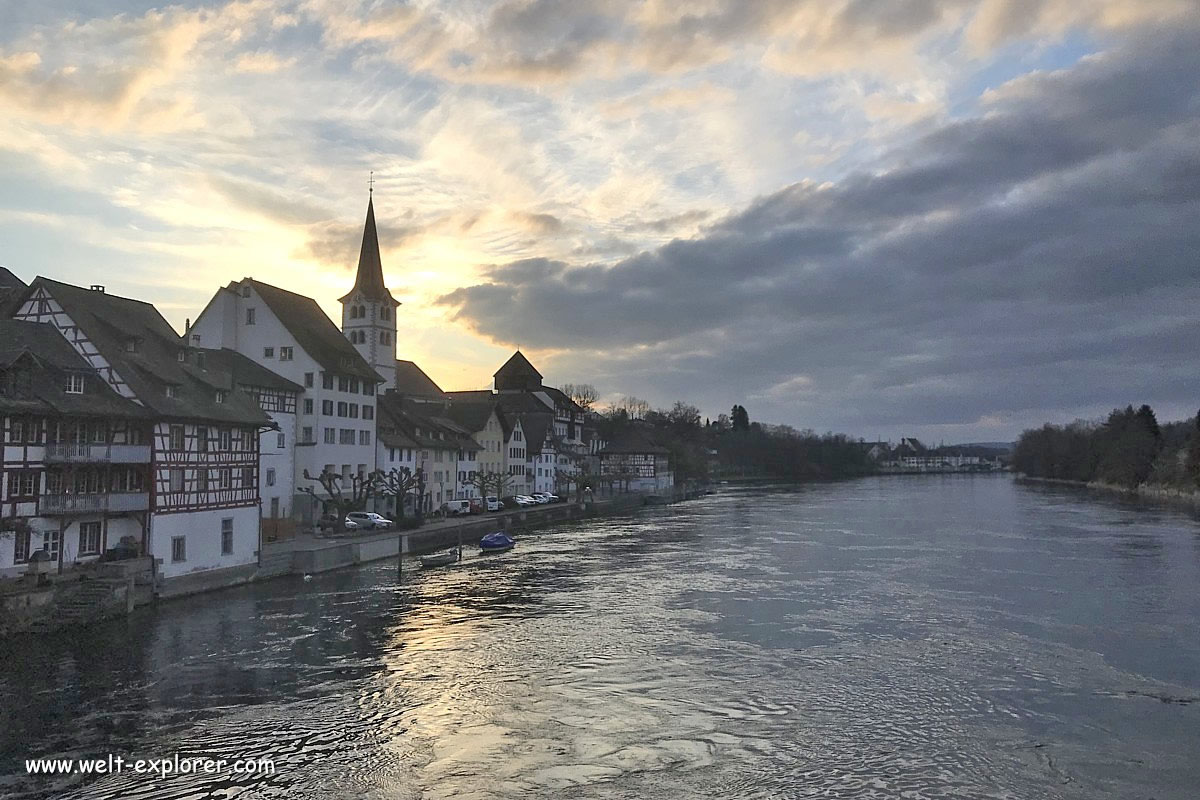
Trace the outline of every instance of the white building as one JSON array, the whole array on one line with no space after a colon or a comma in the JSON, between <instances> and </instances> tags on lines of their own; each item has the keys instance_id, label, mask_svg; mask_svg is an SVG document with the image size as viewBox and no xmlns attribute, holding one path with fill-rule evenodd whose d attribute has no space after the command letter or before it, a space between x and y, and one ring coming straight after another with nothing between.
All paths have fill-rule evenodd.
<instances>
[{"instance_id":1,"label":"white building","mask_svg":"<svg viewBox=\"0 0 1200 800\"><path fill-rule=\"evenodd\" d=\"M284 442L295 488L317 485L304 477L305 470L314 477L326 469L346 475L370 473L376 469L375 418L376 389L381 379L313 300L248 277L219 290L189 329L187 338L193 347L232 349L303 389L298 398L297 435ZM308 495L297 493L289 500L293 513L309 521L316 512Z\"/></svg>"}]
</instances>

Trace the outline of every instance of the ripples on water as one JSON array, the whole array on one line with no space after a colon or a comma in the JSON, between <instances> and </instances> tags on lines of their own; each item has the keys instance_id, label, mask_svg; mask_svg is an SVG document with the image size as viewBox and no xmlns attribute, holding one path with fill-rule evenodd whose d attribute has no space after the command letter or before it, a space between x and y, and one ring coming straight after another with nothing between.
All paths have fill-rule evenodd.
<instances>
[{"instance_id":1,"label":"ripples on water","mask_svg":"<svg viewBox=\"0 0 1200 800\"><path fill-rule=\"evenodd\" d=\"M1183 514L1089 499L1069 491L1016 486L1004 478L879 479L791 490L733 490L677 507L528 534L515 552L436 571L409 571L398 588L392 562L316 577L311 583L285 580L173 603L72 637L23 641L0 662L0 795L81 798L799 797L892 798L1194 798L1200 782L1200 525ZM273 758L274 777L180 776L156 781L129 774L58 782L25 778L22 759L34 755L93 757L110 752L136 757Z\"/></svg>"}]
</instances>

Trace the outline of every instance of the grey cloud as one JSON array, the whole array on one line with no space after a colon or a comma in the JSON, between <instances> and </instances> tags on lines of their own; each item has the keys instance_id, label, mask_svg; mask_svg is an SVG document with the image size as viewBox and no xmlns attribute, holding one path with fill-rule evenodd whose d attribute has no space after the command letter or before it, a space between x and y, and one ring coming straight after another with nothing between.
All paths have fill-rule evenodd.
<instances>
[{"instance_id":1,"label":"grey cloud","mask_svg":"<svg viewBox=\"0 0 1200 800\"><path fill-rule=\"evenodd\" d=\"M692 397L714 413L747 396L761 397L759 415L781 422L873 432L878 425L971 425L988 415L1009 420L1005 436L1047 412L1068 416L1093 405L1145 401L1183 409L1195 405L1200 296L1200 149L1200 83L1200 29L1178 28L1139 33L1105 56L1089 59L1068 70L1022 78L995 95L983 116L948 124L884 157L875 170L850 176L831 187L792 185L708 226L698 238L674 241L609 265L532 260L492 267L484 285L461 288L440 299L463 320L495 340L574 350L552 366L586 363L597 374L569 373L566 379L593 379L604 391L631 392L665 403L677 397ZM778 399L769 391L802 374L811 380L802 396Z\"/></svg>"}]
</instances>

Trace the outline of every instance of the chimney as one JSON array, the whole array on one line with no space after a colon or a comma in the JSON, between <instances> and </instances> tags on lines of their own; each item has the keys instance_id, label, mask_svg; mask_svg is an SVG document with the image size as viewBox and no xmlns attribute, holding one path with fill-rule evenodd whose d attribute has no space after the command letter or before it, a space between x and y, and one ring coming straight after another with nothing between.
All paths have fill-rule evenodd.
<instances>
[{"instance_id":1,"label":"chimney","mask_svg":"<svg viewBox=\"0 0 1200 800\"><path fill-rule=\"evenodd\" d=\"M105 285L94 284L90 286L90 291L95 291L101 293L105 293Z\"/></svg>"}]
</instances>

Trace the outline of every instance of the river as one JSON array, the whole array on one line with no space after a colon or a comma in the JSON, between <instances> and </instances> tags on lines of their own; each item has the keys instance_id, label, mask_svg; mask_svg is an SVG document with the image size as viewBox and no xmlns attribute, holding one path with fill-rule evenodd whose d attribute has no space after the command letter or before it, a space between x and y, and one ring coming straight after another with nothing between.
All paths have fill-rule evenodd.
<instances>
[{"instance_id":1,"label":"river","mask_svg":"<svg viewBox=\"0 0 1200 800\"><path fill-rule=\"evenodd\" d=\"M460 566L423 572L408 565L399 585L394 561L302 579L286 579L161 605L85 632L2 644L0 681L0 796L84 798L769 798L1196 798L1200 781L1200 522L1180 511L1097 497L1071 488L1020 485L1000 476L900 476L791 488L729 488L695 502L527 533L511 554L468 557ZM91 758L111 753L132 758L270 758L275 774L108 775L51 778L25 775L24 759L36 756Z\"/></svg>"}]
</instances>

